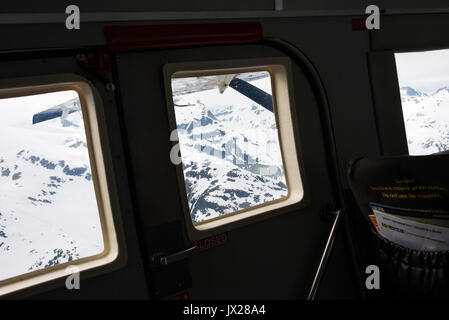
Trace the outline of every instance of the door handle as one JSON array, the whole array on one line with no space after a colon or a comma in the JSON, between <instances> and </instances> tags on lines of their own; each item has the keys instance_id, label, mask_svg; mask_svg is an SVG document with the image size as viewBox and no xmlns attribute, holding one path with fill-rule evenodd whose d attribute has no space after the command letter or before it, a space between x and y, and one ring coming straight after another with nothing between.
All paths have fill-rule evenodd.
<instances>
[{"instance_id":1,"label":"door handle","mask_svg":"<svg viewBox=\"0 0 449 320\"><path fill-rule=\"evenodd\" d=\"M187 258L194 254L197 250L198 248L197 246L193 246L191 247L181 251L170 254L159 253L155 254L154 254L152 259L154 263L161 265L168 265L173 263Z\"/></svg>"}]
</instances>

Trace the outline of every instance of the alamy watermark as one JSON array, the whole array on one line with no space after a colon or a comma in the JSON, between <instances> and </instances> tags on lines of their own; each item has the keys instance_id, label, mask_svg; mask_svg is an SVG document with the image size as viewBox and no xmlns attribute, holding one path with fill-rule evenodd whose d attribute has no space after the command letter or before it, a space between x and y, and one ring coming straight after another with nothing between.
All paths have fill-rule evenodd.
<instances>
[{"instance_id":1,"label":"alamy watermark","mask_svg":"<svg viewBox=\"0 0 449 320\"><path fill-rule=\"evenodd\" d=\"M370 265L366 267L365 272L368 276L365 281L365 285L368 290L376 289L376 290L380 289L380 271L378 266L374 265Z\"/></svg>"},{"instance_id":2,"label":"alamy watermark","mask_svg":"<svg viewBox=\"0 0 449 320\"><path fill-rule=\"evenodd\" d=\"M173 164L178 165L182 162L182 161L180 153L179 139L178 134L178 130L176 129L172 131L170 135L170 141L177 142L172 148L170 152L170 159Z\"/></svg>"},{"instance_id":3,"label":"alamy watermark","mask_svg":"<svg viewBox=\"0 0 449 320\"><path fill-rule=\"evenodd\" d=\"M271 161L278 163L282 163L277 129L268 131L260 129L253 129L239 130L238 134L231 136L225 143L219 144L214 144L215 137L221 133L217 131L209 132L199 124L192 121L188 132L184 129L174 129L170 135L170 141L176 142L170 150L170 160L173 164L178 165L182 162L180 146L183 141L184 136L189 136L188 144L195 149L202 153L222 159L237 165L259 165L269 155ZM272 167L268 166L259 169L262 170L261 174L270 175L276 174L277 166ZM279 157L276 162L275 156Z\"/></svg>"},{"instance_id":4,"label":"alamy watermark","mask_svg":"<svg viewBox=\"0 0 449 320\"><path fill-rule=\"evenodd\" d=\"M80 288L80 269L76 266L71 265L73 266L69 266L65 269L65 273L69 276L66 279L65 284L67 289L70 290L79 290Z\"/></svg>"},{"instance_id":5,"label":"alamy watermark","mask_svg":"<svg viewBox=\"0 0 449 320\"><path fill-rule=\"evenodd\" d=\"M65 13L70 15L66 18L65 25L68 30L70 30L74 29L79 30L80 28L80 10L78 6L76 5L70 5L66 7Z\"/></svg>"},{"instance_id":6,"label":"alamy watermark","mask_svg":"<svg viewBox=\"0 0 449 320\"><path fill-rule=\"evenodd\" d=\"M365 25L368 30L371 30L376 29L376 30L380 29L380 10L378 6L374 5L370 5L366 7L365 12L367 14L371 14L366 18L365 23Z\"/></svg>"}]
</instances>

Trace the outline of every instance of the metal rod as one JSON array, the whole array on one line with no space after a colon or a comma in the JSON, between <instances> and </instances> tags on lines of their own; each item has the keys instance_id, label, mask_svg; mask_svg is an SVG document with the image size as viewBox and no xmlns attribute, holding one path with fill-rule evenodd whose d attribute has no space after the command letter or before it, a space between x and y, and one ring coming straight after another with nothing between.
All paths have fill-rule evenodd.
<instances>
[{"instance_id":1,"label":"metal rod","mask_svg":"<svg viewBox=\"0 0 449 320\"><path fill-rule=\"evenodd\" d=\"M307 300L314 300L322 278L328 261L329 256L333 246L335 240L337 228L340 218L341 214L341 210L337 210L335 213L335 217L333 225L331 230L322 256L316 273L310 290L308 295Z\"/></svg>"}]
</instances>

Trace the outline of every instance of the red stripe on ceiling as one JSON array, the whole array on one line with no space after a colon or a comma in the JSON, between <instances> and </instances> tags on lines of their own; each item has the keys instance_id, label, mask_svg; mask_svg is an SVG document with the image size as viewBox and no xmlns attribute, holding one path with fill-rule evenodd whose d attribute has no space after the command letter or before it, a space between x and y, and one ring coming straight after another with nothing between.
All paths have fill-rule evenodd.
<instances>
[{"instance_id":1,"label":"red stripe on ceiling","mask_svg":"<svg viewBox=\"0 0 449 320\"><path fill-rule=\"evenodd\" d=\"M136 26L109 26L105 27L105 31L108 50L117 52L169 48L176 48L192 46L199 46L225 44L231 44L252 43L261 40L263 36L262 29L260 23L254 23L234 23L200 24L168 25Z\"/></svg>"}]
</instances>

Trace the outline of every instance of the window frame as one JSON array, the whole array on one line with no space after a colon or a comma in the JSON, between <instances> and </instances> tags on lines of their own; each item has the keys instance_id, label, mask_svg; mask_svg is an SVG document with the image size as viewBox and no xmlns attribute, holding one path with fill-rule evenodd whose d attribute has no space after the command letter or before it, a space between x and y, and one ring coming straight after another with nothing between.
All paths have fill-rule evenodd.
<instances>
[{"instance_id":1,"label":"window frame","mask_svg":"<svg viewBox=\"0 0 449 320\"><path fill-rule=\"evenodd\" d=\"M89 156L95 193L102 231L104 246L103 252L95 255L59 264L5 279L0 281L0 297L5 295L14 294L19 290L19 295L23 294L44 283L51 287L57 286L58 280L69 275L66 271L67 267L76 266L83 278L92 276L116 269L124 265L126 258L122 236L121 226L113 209L110 194L116 190L108 183L106 171L105 155L103 150L104 146L101 136L101 128L98 110L103 107L101 99L96 89L80 76L72 74L60 74L58 75L39 76L23 78L5 79L0 80L0 99L27 96L61 91L72 90L77 92L82 110Z\"/></svg>"},{"instance_id":2,"label":"window frame","mask_svg":"<svg viewBox=\"0 0 449 320\"><path fill-rule=\"evenodd\" d=\"M371 90L379 144L382 156L410 155L408 145L399 84L398 74L396 66L395 54L400 53L430 51L435 50L449 49L449 47L442 47L430 48L396 49L377 51L373 51L367 54L369 69L369 74L371 85Z\"/></svg>"},{"instance_id":3,"label":"window frame","mask_svg":"<svg viewBox=\"0 0 449 320\"><path fill-rule=\"evenodd\" d=\"M381 155L387 156L404 155L408 154L408 148L404 123L401 100L394 53L391 49L387 51L379 51L368 53L369 74L371 82L371 90L378 138ZM393 139L391 137L398 137Z\"/></svg>"},{"instance_id":4,"label":"window frame","mask_svg":"<svg viewBox=\"0 0 449 320\"><path fill-rule=\"evenodd\" d=\"M274 113L278 130L279 145L283 161L285 178L288 192L286 197L233 212L198 223L193 223L190 214L185 183L184 173L181 165L176 165L177 177L184 217L189 239L195 241L224 232L264 219L307 205L305 194L304 175L297 129L292 83L291 64L290 59L283 57L275 57L273 58L223 60L177 63L167 63L163 68L169 126L171 132L177 128L171 83L172 77L179 78L198 76L207 76L220 74L265 71L269 72L271 79ZM172 147L180 142L172 141Z\"/></svg>"},{"instance_id":5,"label":"window frame","mask_svg":"<svg viewBox=\"0 0 449 320\"><path fill-rule=\"evenodd\" d=\"M398 53L445 49L449 47L447 34L449 30L449 14L393 15L383 17L382 23L383 27L369 34L370 40L370 51L368 55L369 76L371 83L371 91L376 122L378 139L382 155L388 156L403 155L409 155L404 121L394 53ZM435 29L442 31L436 33ZM421 35L416 38L416 34Z\"/></svg>"},{"instance_id":6,"label":"window frame","mask_svg":"<svg viewBox=\"0 0 449 320\"><path fill-rule=\"evenodd\" d=\"M407 154L411 156L419 156L417 155L411 155L410 152L408 144L407 132L407 128L405 120L402 102L402 98L400 92L399 78L396 61L396 54L412 53L417 52L435 51L442 50L449 50L449 47L441 47L439 48L435 49L431 49L409 50L394 50L393 53L393 58L395 62L395 66L396 76L397 81L399 90L400 105L400 109L403 121L404 130L403 131L403 136L405 140L407 150Z\"/></svg>"}]
</instances>

